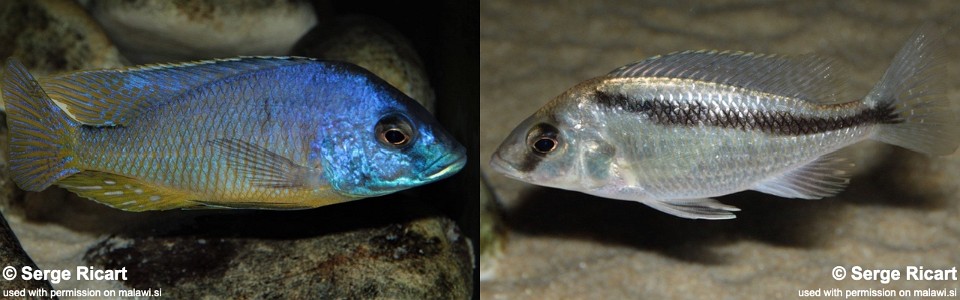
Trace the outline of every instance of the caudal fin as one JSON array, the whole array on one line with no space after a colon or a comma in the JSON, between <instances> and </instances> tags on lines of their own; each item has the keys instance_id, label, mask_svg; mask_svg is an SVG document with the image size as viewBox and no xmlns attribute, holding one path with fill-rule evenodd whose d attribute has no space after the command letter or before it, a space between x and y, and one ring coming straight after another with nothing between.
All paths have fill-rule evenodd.
<instances>
[{"instance_id":1,"label":"caudal fin","mask_svg":"<svg viewBox=\"0 0 960 300\"><path fill-rule=\"evenodd\" d=\"M3 94L6 109L9 134L9 158L11 177L23 190L34 191L43 190L62 178L78 172L72 148L75 130L79 127L46 94L21 63L11 58L6 64L4 71Z\"/></svg>"},{"instance_id":2,"label":"caudal fin","mask_svg":"<svg viewBox=\"0 0 960 300\"><path fill-rule=\"evenodd\" d=\"M893 120L880 125L880 129L873 139L933 155L946 155L955 151L960 143L960 116L946 95L943 80L945 76L944 46L935 27L928 23L917 30L898 53L883 77L865 99L867 105L876 108L892 109Z\"/></svg>"}]
</instances>

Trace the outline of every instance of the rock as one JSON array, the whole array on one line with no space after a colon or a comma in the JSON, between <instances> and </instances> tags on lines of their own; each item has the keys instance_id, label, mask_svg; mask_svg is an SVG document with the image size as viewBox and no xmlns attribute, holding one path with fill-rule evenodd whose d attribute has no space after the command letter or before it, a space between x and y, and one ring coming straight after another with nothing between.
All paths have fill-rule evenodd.
<instances>
[{"instance_id":1,"label":"rock","mask_svg":"<svg viewBox=\"0 0 960 300\"><path fill-rule=\"evenodd\" d=\"M10 213L11 209L14 205L15 199L18 199L22 191L18 189L9 174L7 151L3 150L0 150L0 190L0 213ZM8 140L7 135L6 118L6 114L0 114L0 149L7 149Z\"/></svg>"},{"instance_id":2,"label":"rock","mask_svg":"<svg viewBox=\"0 0 960 300\"><path fill-rule=\"evenodd\" d=\"M52 73L75 70L119 67L123 65L119 52L107 38L96 22L79 6L72 0L44 0L38 1L12 0L0 2L0 53L0 59L15 58L21 61L36 76ZM4 110L1 102L0 110Z\"/></svg>"},{"instance_id":3,"label":"rock","mask_svg":"<svg viewBox=\"0 0 960 300\"><path fill-rule=\"evenodd\" d=\"M33 270L38 270L37 266L22 248L17 238L9 226L4 217L0 213L0 268L3 268L3 278L0 282L0 290L5 292L15 290L35 290L39 289L52 290L50 282L46 280L23 280L21 272L24 266L28 266ZM6 279L9 274L13 274L14 278L11 280ZM14 273L8 273L10 267L14 268ZM35 297L38 298L50 298L48 297Z\"/></svg>"},{"instance_id":4,"label":"rock","mask_svg":"<svg viewBox=\"0 0 960 300\"><path fill-rule=\"evenodd\" d=\"M317 27L304 36L291 51L291 55L311 57L327 60L334 60L350 62L369 70L423 105L429 112L434 112L435 97L422 61L409 40L388 24L376 18L364 16L348 16L337 19L329 24Z\"/></svg>"},{"instance_id":5,"label":"rock","mask_svg":"<svg viewBox=\"0 0 960 300\"><path fill-rule=\"evenodd\" d=\"M123 66L123 60L115 46L108 39L95 20L90 17L85 10L73 1L67 0L44 0L36 1L13 0L0 2L0 59L16 58L26 65L34 76L85 69L113 68ZM0 185L4 188L0 193L0 212L22 214L20 191L10 179L8 173L0 171ZM0 139L0 149L6 149L7 144L5 115L0 115L0 133L4 138ZM6 151L2 151L0 167L6 170Z\"/></svg>"},{"instance_id":6,"label":"rock","mask_svg":"<svg viewBox=\"0 0 960 300\"><path fill-rule=\"evenodd\" d=\"M90 1L88 8L118 46L124 55L136 64L231 57L241 55L284 55L301 36L317 24L317 16L310 1L252 0L226 2L209 0L199 1L176 1L154 0L116 1Z\"/></svg>"},{"instance_id":7,"label":"rock","mask_svg":"<svg viewBox=\"0 0 960 300\"><path fill-rule=\"evenodd\" d=\"M485 178L481 176L480 189L481 212L480 219L480 280L492 279L495 275L498 259L502 254L506 241L506 232L502 223L500 206L489 187Z\"/></svg>"},{"instance_id":8,"label":"rock","mask_svg":"<svg viewBox=\"0 0 960 300\"><path fill-rule=\"evenodd\" d=\"M96 22L79 6L72 0L44 0L38 1L13 0L0 2L0 46L0 58L16 57L36 75L84 69L122 67L121 59L117 50L107 38Z\"/></svg>"},{"instance_id":9,"label":"rock","mask_svg":"<svg viewBox=\"0 0 960 300\"><path fill-rule=\"evenodd\" d=\"M473 263L468 244L455 225L432 208L410 198L414 194L420 199L443 198L445 194L405 193L302 211L242 211L238 210L172 211L133 213L113 209L54 187L38 193L19 195L9 180L5 180L10 195L0 203L0 210L11 212L10 226L41 269L74 269L78 266L92 266L99 269L127 268L127 281L90 281L70 280L52 284L56 289L114 289L143 288L162 289L164 296L176 298L347 298L464 299L472 293ZM205 41L214 41L218 45L243 38L244 27L226 32L198 28L212 24L227 28L240 18L268 19L287 18L274 6L240 9L217 7L207 2L195 2L187 9L182 2L140 1L111 2L89 1L87 5L111 31L122 27L118 22L131 16L139 21L150 21L150 14L155 13L158 19L173 20L154 31L139 34L139 38L148 37L149 41L126 38L131 45L121 48L138 62L201 59L193 54L222 57L241 54L223 54L221 49L199 49L183 42L184 36L199 39L196 45L205 46ZM310 6L302 1L244 1L250 7L264 3L280 3L287 6ZM311 24L295 35L284 50L274 53L241 53L246 54L286 54L290 46ZM163 7L186 10L179 14L165 14ZM168 28L177 35L172 38L161 35L160 30ZM164 49L159 44L172 44L184 49ZM227 38L208 34L240 35L240 38ZM278 44L274 40L249 44ZM229 50L243 50L238 46L223 46ZM37 6L32 3L14 2L22 6ZM4 171L0 170L0 180L8 178ZM70 66L64 69L99 68ZM266 34L270 38L281 38L276 34ZM143 44L144 51L132 49ZM0 136L0 144L6 141L6 136ZM270 20L263 23L287 23ZM115 41L121 46L125 38Z\"/></svg>"},{"instance_id":10,"label":"rock","mask_svg":"<svg viewBox=\"0 0 960 300\"><path fill-rule=\"evenodd\" d=\"M422 203L399 194L334 205L312 210L291 211L221 210L166 211L135 213L112 209L56 187L37 193L29 193L12 204L21 215L10 220L27 252L35 256L42 269L74 269L78 266L92 266L98 269L128 269L128 281L62 281L53 285L58 289L162 289L164 296L179 298L224 297L237 298L340 298L463 299L470 295L473 265L469 246L453 222Z\"/></svg>"},{"instance_id":11,"label":"rock","mask_svg":"<svg viewBox=\"0 0 960 300\"><path fill-rule=\"evenodd\" d=\"M305 211L273 212L242 212L201 216L192 223L166 232L158 232L155 227L145 232L119 234L97 243L84 256L84 263L103 269L128 268L129 280L123 283L126 288L147 289L162 289L163 296L198 299L203 297L326 299L340 298L357 299L387 298L394 299L464 299L470 295L472 265L467 244L451 220L427 212L429 208L413 200L377 198Z\"/></svg>"}]
</instances>

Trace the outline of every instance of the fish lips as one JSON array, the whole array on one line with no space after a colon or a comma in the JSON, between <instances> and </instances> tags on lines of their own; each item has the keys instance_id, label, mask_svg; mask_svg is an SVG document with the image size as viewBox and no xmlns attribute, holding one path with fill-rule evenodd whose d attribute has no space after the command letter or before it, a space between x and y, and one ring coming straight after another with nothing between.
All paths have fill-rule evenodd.
<instances>
[{"instance_id":1,"label":"fish lips","mask_svg":"<svg viewBox=\"0 0 960 300\"><path fill-rule=\"evenodd\" d=\"M467 157L465 151L461 145L457 150L437 158L434 162L430 163L420 177L420 180L425 183L431 182L446 178L458 172L466 165Z\"/></svg>"},{"instance_id":2,"label":"fish lips","mask_svg":"<svg viewBox=\"0 0 960 300\"><path fill-rule=\"evenodd\" d=\"M440 157L429 164L427 166L420 176L392 181L381 182L377 183L369 183L364 187L349 193L340 192L342 194L353 197L361 198L381 196L430 183L449 177L461 170L466 164L467 158L463 151L449 153Z\"/></svg>"},{"instance_id":3,"label":"fish lips","mask_svg":"<svg viewBox=\"0 0 960 300\"><path fill-rule=\"evenodd\" d=\"M502 157L501 151L497 150L491 158L490 165L493 170L502 174L508 177L520 180L526 180L518 168Z\"/></svg>"}]
</instances>

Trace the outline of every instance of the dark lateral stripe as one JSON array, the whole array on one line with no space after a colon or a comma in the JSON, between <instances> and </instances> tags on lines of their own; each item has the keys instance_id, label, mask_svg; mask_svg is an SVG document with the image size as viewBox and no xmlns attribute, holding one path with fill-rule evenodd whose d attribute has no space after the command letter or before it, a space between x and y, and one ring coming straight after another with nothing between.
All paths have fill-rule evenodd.
<instances>
[{"instance_id":1,"label":"dark lateral stripe","mask_svg":"<svg viewBox=\"0 0 960 300\"><path fill-rule=\"evenodd\" d=\"M523 157L520 163L516 165L517 170L521 172L530 172L534 170L539 164L543 158L532 154L528 154Z\"/></svg>"},{"instance_id":2,"label":"dark lateral stripe","mask_svg":"<svg viewBox=\"0 0 960 300\"><path fill-rule=\"evenodd\" d=\"M520 163L516 167L518 171L525 172L531 172L542 162L546 154L541 154L530 149L524 156ZM559 134L557 128L551 125L540 123L531 128L531 135L539 137L540 136L548 136L555 137ZM532 145L528 145L528 147L532 147Z\"/></svg>"},{"instance_id":3,"label":"dark lateral stripe","mask_svg":"<svg viewBox=\"0 0 960 300\"><path fill-rule=\"evenodd\" d=\"M797 116L789 112L777 111L760 111L756 110L744 111L722 110L715 111L703 103L693 102L681 104L660 99L638 100L632 100L622 94L597 91L594 97L600 107L612 108L618 108L628 112L643 114L658 124L681 126L711 126L749 131L757 131L779 135L806 135L838 130L854 126L881 123L890 124L903 122L894 112L893 107L887 106L882 108L868 109L854 115L841 117L824 118Z\"/></svg>"}]
</instances>

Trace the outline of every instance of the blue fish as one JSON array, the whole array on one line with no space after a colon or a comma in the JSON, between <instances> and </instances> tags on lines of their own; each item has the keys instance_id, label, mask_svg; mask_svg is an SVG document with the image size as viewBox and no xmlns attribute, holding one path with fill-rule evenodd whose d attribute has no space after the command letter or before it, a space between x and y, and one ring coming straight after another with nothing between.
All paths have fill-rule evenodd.
<instances>
[{"instance_id":1,"label":"blue fish","mask_svg":"<svg viewBox=\"0 0 960 300\"><path fill-rule=\"evenodd\" d=\"M9 155L12 178L24 190L39 191L56 184L80 195L121 210L139 211L197 207L275 209L304 209L386 194L440 180L458 172L466 162L465 148L453 139L424 108L370 72L351 64L290 57L250 57L177 64L151 65L115 70L80 71L35 80L18 61L10 58L5 67L3 89L9 132Z\"/></svg>"}]
</instances>

